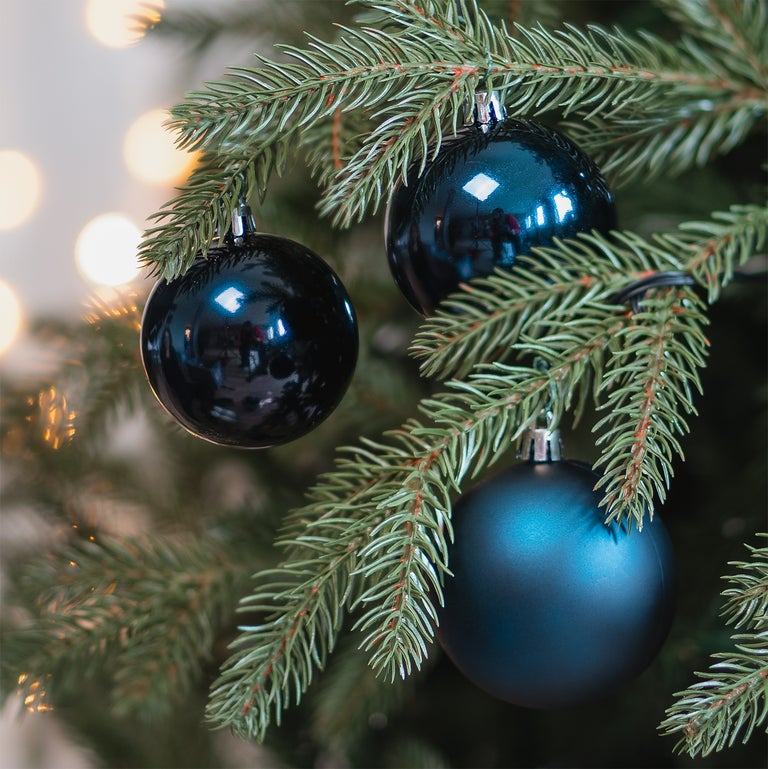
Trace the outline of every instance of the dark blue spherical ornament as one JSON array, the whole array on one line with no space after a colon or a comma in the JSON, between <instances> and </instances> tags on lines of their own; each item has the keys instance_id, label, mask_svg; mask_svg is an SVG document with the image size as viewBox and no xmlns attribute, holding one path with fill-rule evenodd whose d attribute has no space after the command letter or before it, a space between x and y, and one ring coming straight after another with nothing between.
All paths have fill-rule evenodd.
<instances>
[{"instance_id":1,"label":"dark blue spherical ornament","mask_svg":"<svg viewBox=\"0 0 768 769\"><path fill-rule=\"evenodd\" d=\"M510 268L518 255L530 253L531 247L550 244L555 237L565 238L594 229L605 233L615 227L616 217L613 196L596 166L572 141L552 129L527 120L506 119L491 125L464 128L455 139L446 141L435 159L427 163L421 177L415 164L405 183L396 188L387 210L385 226L386 247L393 278L414 309L427 316L449 294L457 290L462 282L491 273L496 268Z\"/></svg>"},{"instance_id":2,"label":"dark blue spherical ornament","mask_svg":"<svg viewBox=\"0 0 768 769\"><path fill-rule=\"evenodd\" d=\"M658 515L639 531L605 523L598 493L593 490L598 477L584 465L566 461L521 463L463 495L454 509L455 542L449 551L449 566L455 576L446 578L444 607L439 612L438 638L450 658L469 680L493 696L524 707L545 708L572 705L610 694L644 670L660 649L672 622L675 600L675 567L670 539Z\"/></svg>"},{"instance_id":3,"label":"dark blue spherical ornament","mask_svg":"<svg viewBox=\"0 0 768 769\"><path fill-rule=\"evenodd\" d=\"M245 448L264 448L297 439L321 423L339 403L351 379L358 354L358 334L355 314L344 286L327 264L307 247L274 235L249 233L227 245L211 250L206 259L199 258L183 276L170 282L161 279L150 294L144 312L141 334L141 354L150 386L162 405L181 425L196 436L217 444Z\"/></svg>"}]
</instances>

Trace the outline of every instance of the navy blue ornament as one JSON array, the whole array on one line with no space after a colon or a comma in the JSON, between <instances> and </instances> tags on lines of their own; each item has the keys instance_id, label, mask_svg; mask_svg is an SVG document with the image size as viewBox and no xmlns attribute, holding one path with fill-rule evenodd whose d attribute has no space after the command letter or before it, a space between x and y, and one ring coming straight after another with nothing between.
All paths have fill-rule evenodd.
<instances>
[{"instance_id":1,"label":"navy blue ornament","mask_svg":"<svg viewBox=\"0 0 768 769\"><path fill-rule=\"evenodd\" d=\"M599 477L583 464L565 461L528 461L514 466L463 495L453 509L455 540L449 552L449 566L455 576L446 578L444 607L439 610L438 638L445 651L462 673L481 689L502 700L532 708L569 706L610 694L642 672L659 651L674 618L676 566L668 533L657 515L639 531L604 523L604 513L597 507L601 496L593 489Z\"/></svg>"},{"instance_id":2,"label":"navy blue ornament","mask_svg":"<svg viewBox=\"0 0 768 769\"><path fill-rule=\"evenodd\" d=\"M337 407L353 375L358 353L358 333L355 313L343 284L327 264L311 250L286 238L255 232L247 208L238 221L238 236L201 258L181 277L169 282L163 279L153 288L145 307L141 332L141 355L151 388L162 406L191 434L217 444L243 448L265 448L297 439L319 425Z\"/></svg>"},{"instance_id":3,"label":"navy blue ornament","mask_svg":"<svg viewBox=\"0 0 768 769\"><path fill-rule=\"evenodd\" d=\"M511 268L519 254L529 254L532 247L551 244L553 238L567 238L593 229L605 233L616 227L614 197L596 166L572 141L548 127L529 121L512 118L469 126L444 143L435 159L427 163L421 176L416 163L408 173L407 184L399 184L388 206L385 224L386 249L393 278L411 305L423 315L431 314L439 303L463 282L489 274L496 268Z\"/></svg>"}]
</instances>

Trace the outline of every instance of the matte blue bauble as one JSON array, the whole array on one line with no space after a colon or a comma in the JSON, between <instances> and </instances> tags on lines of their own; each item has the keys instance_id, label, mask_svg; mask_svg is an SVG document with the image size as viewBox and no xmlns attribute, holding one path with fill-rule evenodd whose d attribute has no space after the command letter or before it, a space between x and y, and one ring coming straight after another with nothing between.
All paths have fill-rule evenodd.
<instances>
[{"instance_id":1,"label":"matte blue bauble","mask_svg":"<svg viewBox=\"0 0 768 769\"><path fill-rule=\"evenodd\" d=\"M444 607L439 612L438 639L448 655L468 679L494 697L533 709L572 705L610 694L644 670L659 650L671 626L675 601L675 565L668 533L657 515L639 531L604 523L604 513L597 507L601 495L592 490L598 477L584 465L567 461L519 464L463 495L454 508L455 542L449 553L449 566L455 576L446 578Z\"/></svg>"},{"instance_id":2,"label":"matte blue bauble","mask_svg":"<svg viewBox=\"0 0 768 769\"><path fill-rule=\"evenodd\" d=\"M218 444L244 448L264 448L297 439L321 423L339 403L352 377L358 353L358 334L355 314L344 286L327 264L309 249L288 239L266 234L248 234L238 243L211 250L207 258L197 260L183 276L170 282L161 280L152 291L145 307L141 333L141 354L150 386L164 408L193 435Z\"/></svg>"},{"instance_id":3,"label":"matte blue bauble","mask_svg":"<svg viewBox=\"0 0 768 769\"><path fill-rule=\"evenodd\" d=\"M428 162L421 176L416 164L408 174L407 183L398 185L388 206L385 225L386 248L393 278L411 305L423 315L431 314L441 300L471 278L488 275L497 267L510 268L519 254L527 254L533 246L550 245L554 237L565 238L594 229L605 233L616 226L614 198L596 166L571 140L549 128L530 121L507 119L490 126L464 128L456 138L445 142L435 160Z\"/></svg>"}]
</instances>

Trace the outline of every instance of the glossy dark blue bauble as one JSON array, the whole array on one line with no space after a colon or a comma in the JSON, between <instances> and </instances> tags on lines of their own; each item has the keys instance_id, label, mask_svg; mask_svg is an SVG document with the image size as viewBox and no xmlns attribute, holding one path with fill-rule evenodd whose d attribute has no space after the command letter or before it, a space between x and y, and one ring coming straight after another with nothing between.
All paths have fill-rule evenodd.
<instances>
[{"instance_id":1,"label":"glossy dark blue bauble","mask_svg":"<svg viewBox=\"0 0 768 769\"><path fill-rule=\"evenodd\" d=\"M455 139L445 142L434 161L428 162L420 178L417 166L409 173L407 185L400 185L394 193L386 214L385 235L388 258L395 281L412 306L423 315L431 314L439 302L471 278L488 275L497 267L510 268L519 254L527 254L533 246L550 244L555 237L565 238L594 229L605 233L616 226L614 198L596 166L573 142L550 128L528 121L507 119L488 127L487 132L475 126L464 129Z\"/></svg>"},{"instance_id":2,"label":"glossy dark blue bauble","mask_svg":"<svg viewBox=\"0 0 768 769\"><path fill-rule=\"evenodd\" d=\"M248 234L241 243L211 250L207 259L199 258L183 276L170 282L161 279L150 294L144 312L141 334L141 354L150 386L164 408L189 432L212 443L245 448L264 448L297 439L321 423L339 403L351 379L357 359L358 334L355 314L344 286L327 264L306 247L284 238L266 234Z\"/></svg>"},{"instance_id":3,"label":"glossy dark blue bauble","mask_svg":"<svg viewBox=\"0 0 768 769\"><path fill-rule=\"evenodd\" d=\"M462 673L480 688L505 701L532 708L568 706L609 694L643 671L661 647L673 619L675 600L675 564L668 533L657 515L639 531L605 525L598 492L592 491L598 477L584 465L564 461L549 463L522 463L464 494L454 508L455 541L449 552L449 566L455 576L446 578L444 608L440 609L438 635L441 645Z\"/></svg>"}]
</instances>

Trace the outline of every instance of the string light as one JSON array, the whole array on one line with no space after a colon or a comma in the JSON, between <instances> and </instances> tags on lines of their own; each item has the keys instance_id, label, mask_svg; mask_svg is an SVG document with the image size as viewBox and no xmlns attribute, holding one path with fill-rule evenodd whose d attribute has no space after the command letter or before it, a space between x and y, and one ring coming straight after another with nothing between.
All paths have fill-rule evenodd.
<instances>
[{"instance_id":1,"label":"string light","mask_svg":"<svg viewBox=\"0 0 768 769\"><path fill-rule=\"evenodd\" d=\"M97 216L85 225L78 236L75 246L76 263L82 275L91 282L106 286L118 286L130 282L137 274L139 267L137 252L141 237L141 230L126 216L115 211Z\"/></svg>"},{"instance_id":2,"label":"string light","mask_svg":"<svg viewBox=\"0 0 768 769\"><path fill-rule=\"evenodd\" d=\"M85 10L85 20L88 31L100 43L111 48L122 48L132 45L143 37L147 30L158 22L165 7L163 0L156 0L150 4L141 0L88 0Z\"/></svg>"},{"instance_id":3,"label":"string light","mask_svg":"<svg viewBox=\"0 0 768 769\"><path fill-rule=\"evenodd\" d=\"M187 176L196 159L196 154L183 151L175 146L173 134L163 125L168 117L167 111L160 109L154 109L145 113L133 122L127 131L123 147L123 155L128 170L139 180L150 184L165 185L180 181Z\"/></svg>"},{"instance_id":4,"label":"string light","mask_svg":"<svg viewBox=\"0 0 768 769\"><path fill-rule=\"evenodd\" d=\"M18 336L22 323L22 315L21 306L13 290L9 284L0 279L0 355L8 351Z\"/></svg>"},{"instance_id":5,"label":"string light","mask_svg":"<svg viewBox=\"0 0 768 769\"><path fill-rule=\"evenodd\" d=\"M68 405L66 397L52 386L40 392L38 400L42 431L42 438L49 446L55 450L59 448L74 437L76 430L74 424L77 414Z\"/></svg>"},{"instance_id":6,"label":"string light","mask_svg":"<svg viewBox=\"0 0 768 769\"><path fill-rule=\"evenodd\" d=\"M25 154L16 149L0 150L0 230L8 230L21 226L30 218L40 200L42 187L40 174L34 162Z\"/></svg>"},{"instance_id":7,"label":"string light","mask_svg":"<svg viewBox=\"0 0 768 769\"><path fill-rule=\"evenodd\" d=\"M17 679L18 689L18 694L23 697L23 702L27 711L32 712L43 712L52 711L54 708L45 701L47 692L41 679L36 679L29 681L30 677L28 673L21 673Z\"/></svg>"}]
</instances>

